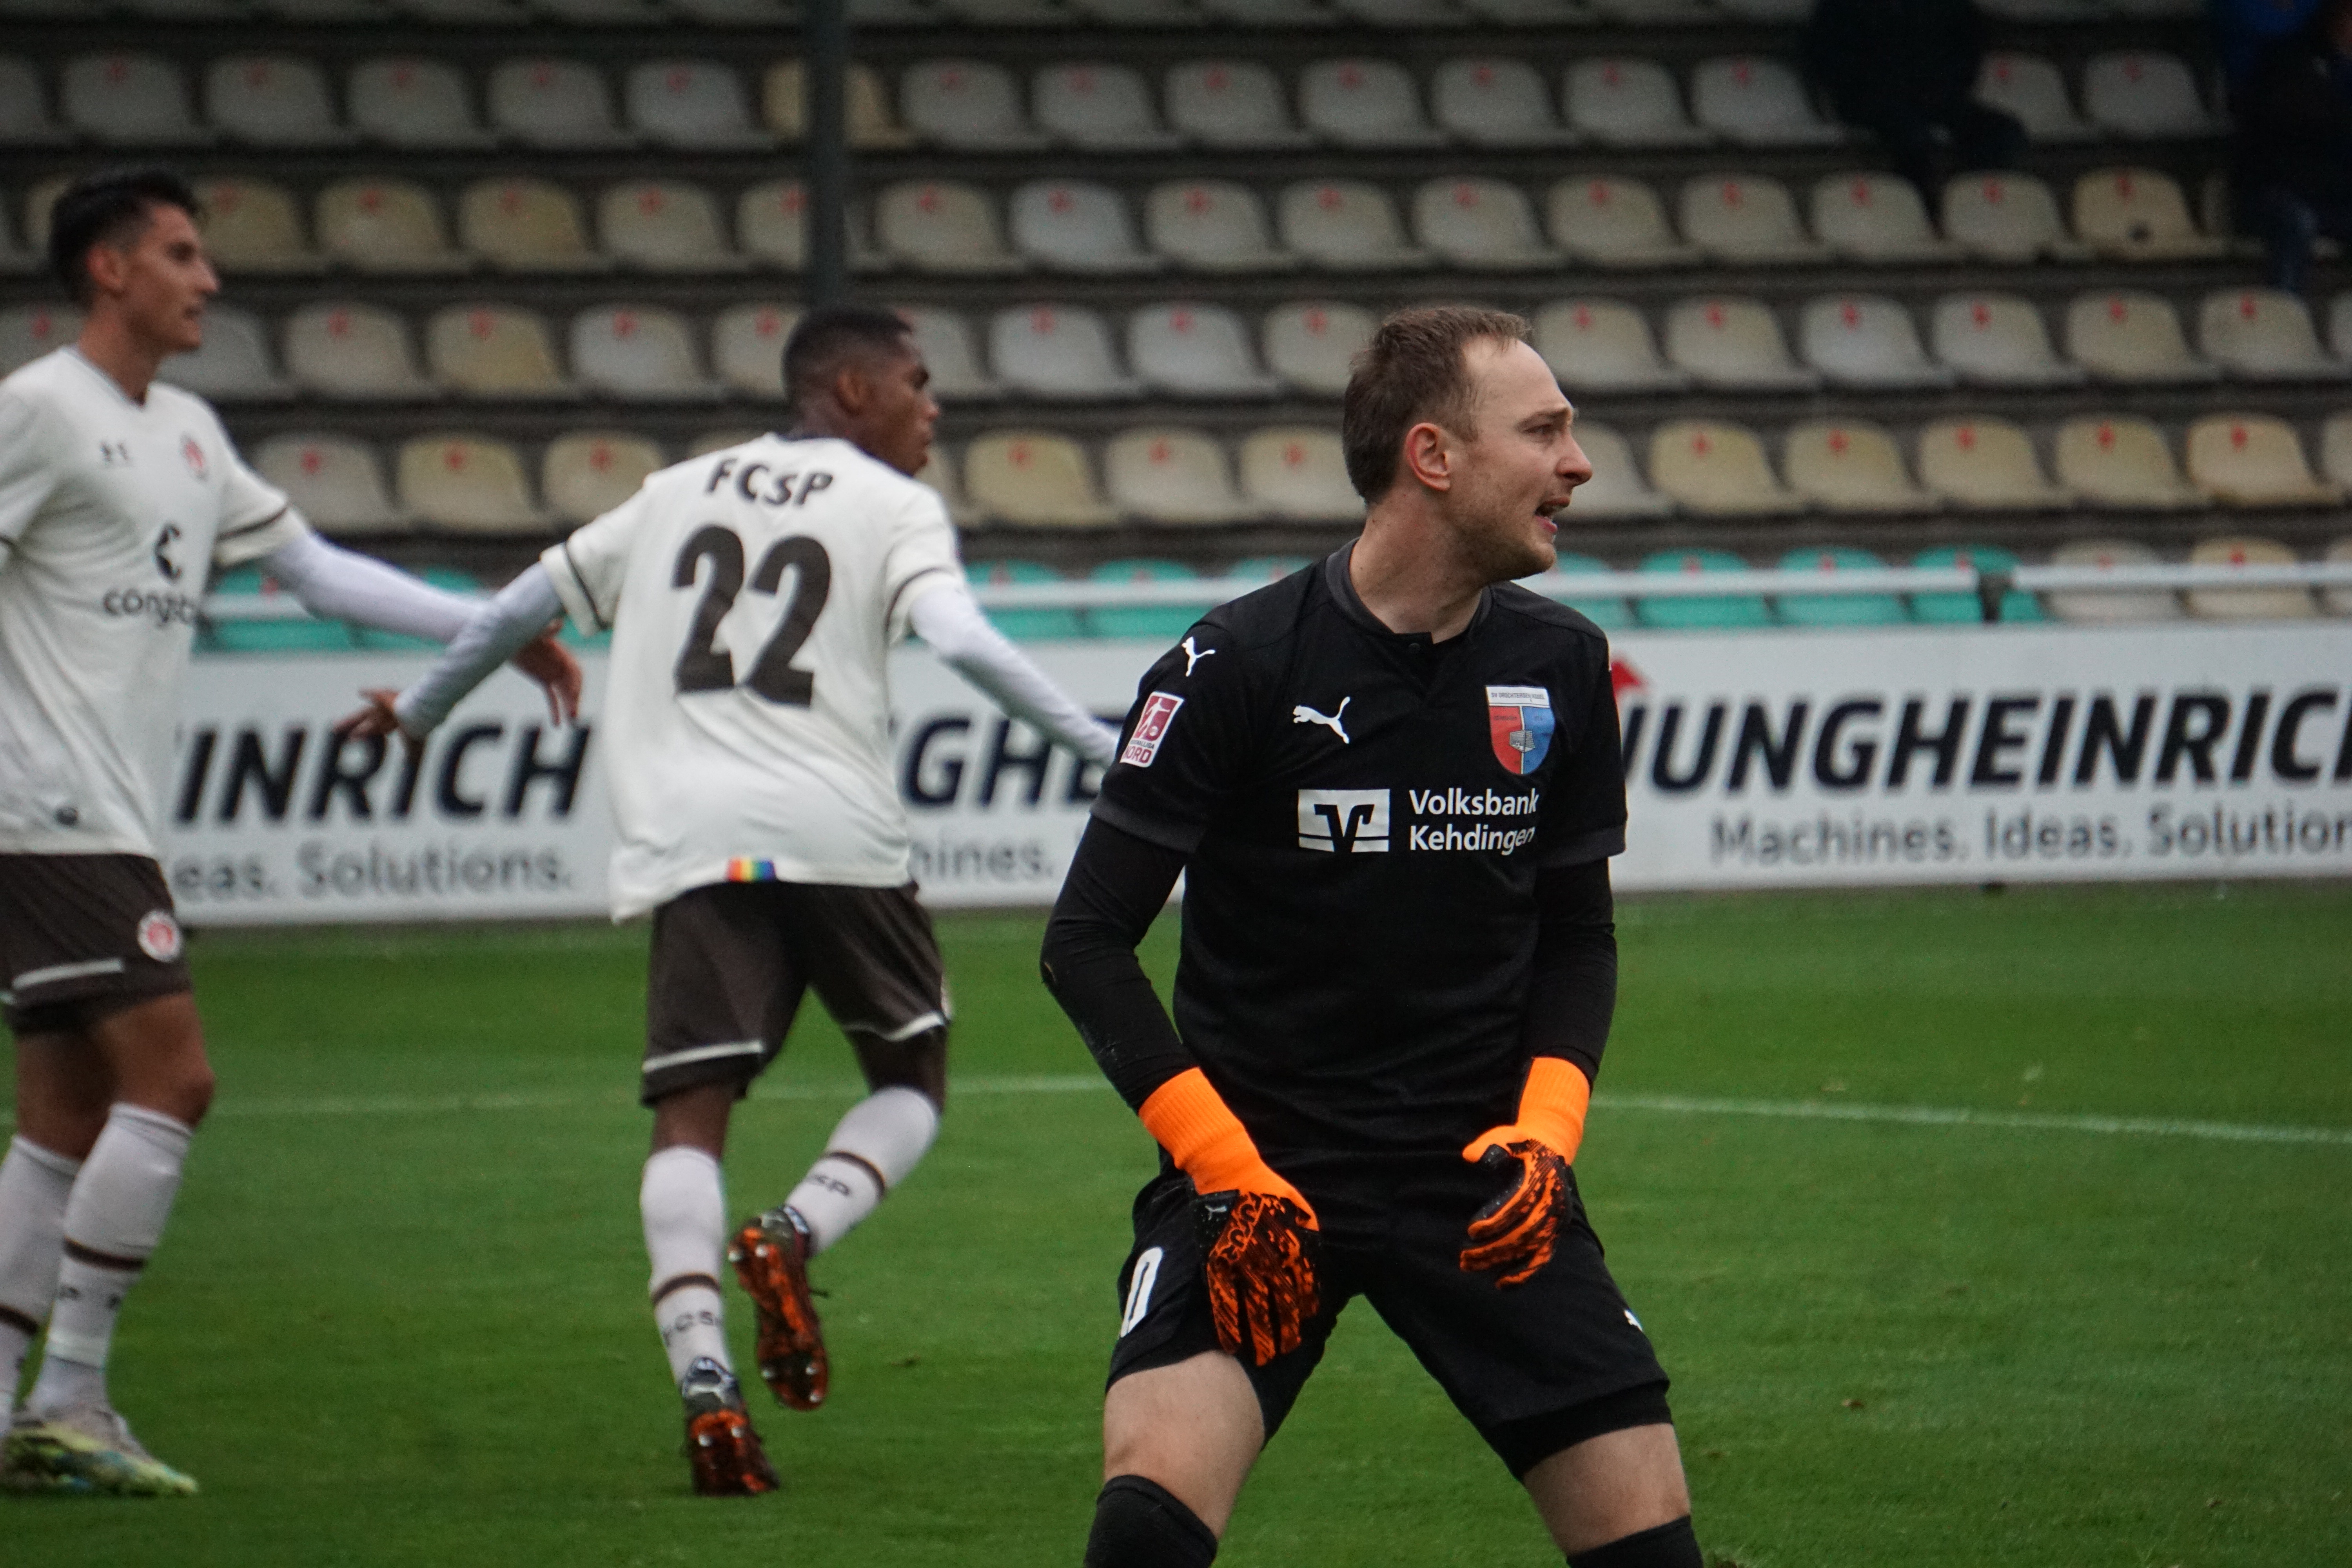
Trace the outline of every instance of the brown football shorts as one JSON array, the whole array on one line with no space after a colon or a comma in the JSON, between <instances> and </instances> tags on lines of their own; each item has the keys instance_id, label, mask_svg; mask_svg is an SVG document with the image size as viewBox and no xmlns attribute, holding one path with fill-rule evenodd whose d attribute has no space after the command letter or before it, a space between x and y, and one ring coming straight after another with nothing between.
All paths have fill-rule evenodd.
<instances>
[{"instance_id":1,"label":"brown football shorts","mask_svg":"<svg viewBox=\"0 0 2352 1568\"><path fill-rule=\"evenodd\" d=\"M127 854L0 854L0 999L8 1028L19 1035L76 1032L98 1017L149 999L191 990L184 935L160 868L152 858Z\"/></svg>"}]
</instances>

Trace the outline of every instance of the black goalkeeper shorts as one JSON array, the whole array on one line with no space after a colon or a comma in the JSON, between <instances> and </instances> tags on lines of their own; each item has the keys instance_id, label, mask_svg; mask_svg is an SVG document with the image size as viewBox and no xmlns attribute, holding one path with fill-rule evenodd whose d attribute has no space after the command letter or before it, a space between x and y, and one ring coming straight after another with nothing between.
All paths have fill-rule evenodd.
<instances>
[{"instance_id":1,"label":"black goalkeeper shorts","mask_svg":"<svg viewBox=\"0 0 2352 1568\"><path fill-rule=\"evenodd\" d=\"M1340 1311L1358 1295L1367 1298L1517 1478L1555 1453L1607 1432L1670 1421L1666 1377L1638 1321L1616 1288L1580 1202L1551 1260L1530 1279L1507 1289L1458 1268L1467 1221L1494 1194L1494 1178L1465 1162L1430 1161L1404 1177L1384 1174L1370 1203L1364 1192L1307 1194L1322 1226L1317 1258L1323 1308L1299 1349L1249 1373L1271 1441L1318 1363ZM1146 1185L1134 1204L1135 1245L1118 1279L1120 1314L1109 1379L1181 1362L1219 1348L1202 1274L1191 1179L1171 1169Z\"/></svg>"}]
</instances>

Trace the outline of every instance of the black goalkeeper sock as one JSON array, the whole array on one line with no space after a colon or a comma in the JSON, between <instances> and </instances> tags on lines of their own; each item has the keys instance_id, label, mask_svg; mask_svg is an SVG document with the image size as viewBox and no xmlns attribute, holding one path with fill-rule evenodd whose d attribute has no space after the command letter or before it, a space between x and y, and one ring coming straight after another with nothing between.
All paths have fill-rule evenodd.
<instances>
[{"instance_id":1,"label":"black goalkeeper sock","mask_svg":"<svg viewBox=\"0 0 2352 1568\"><path fill-rule=\"evenodd\" d=\"M1704 1560L1689 1515L1673 1522L1633 1534L1568 1558L1570 1568L1704 1568Z\"/></svg>"},{"instance_id":2,"label":"black goalkeeper sock","mask_svg":"<svg viewBox=\"0 0 2352 1568\"><path fill-rule=\"evenodd\" d=\"M1139 1476L1123 1475L1112 1478L1101 1490L1084 1559L1084 1568L1209 1568L1219 1548L1216 1536L1190 1508L1160 1486Z\"/></svg>"}]
</instances>

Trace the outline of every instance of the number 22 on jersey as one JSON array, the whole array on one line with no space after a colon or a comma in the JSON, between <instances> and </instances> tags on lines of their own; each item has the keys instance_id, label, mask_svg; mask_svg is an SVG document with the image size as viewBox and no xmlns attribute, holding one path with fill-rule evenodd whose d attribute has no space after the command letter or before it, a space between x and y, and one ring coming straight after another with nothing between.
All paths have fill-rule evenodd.
<instances>
[{"instance_id":1,"label":"number 22 on jersey","mask_svg":"<svg viewBox=\"0 0 2352 1568\"><path fill-rule=\"evenodd\" d=\"M788 569L793 573L793 593L784 612L740 684L770 702L805 708L813 703L815 675L793 662L808 639L831 592L832 562L821 541L804 536L787 536L770 546L749 578L753 592L776 596ZM732 655L717 645L719 629L746 584L746 552L740 537L727 527L709 523L688 537L676 562L671 584L677 589L693 589L707 560L710 563L688 635L674 668L679 694L731 689L740 683Z\"/></svg>"}]
</instances>

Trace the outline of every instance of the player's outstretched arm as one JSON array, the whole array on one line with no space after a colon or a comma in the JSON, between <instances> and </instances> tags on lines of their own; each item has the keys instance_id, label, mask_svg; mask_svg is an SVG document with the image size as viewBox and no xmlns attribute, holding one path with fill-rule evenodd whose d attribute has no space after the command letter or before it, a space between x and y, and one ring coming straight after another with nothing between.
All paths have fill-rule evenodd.
<instances>
[{"instance_id":1,"label":"player's outstretched arm","mask_svg":"<svg viewBox=\"0 0 2352 1568\"><path fill-rule=\"evenodd\" d=\"M337 731L365 736L399 732L420 741L440 724L461 700L502 664L549 636L548 627L564 613L556 587L541 564L533 563L487 603L469 610L469 617L456 630L438 662L404 692L372 691L366 694L371 705L339 723ZM572 674L562 719L576 714L579 688L576 663L564 654Z\"/></svg>"},{"instance_id":2,"label":"player's outstretched arm","mask_svg":"<svg viewBox=\"0 0 2352 1568\"><path fill-rule=\"evenodd\" d=\"M989 622L967 586L957 579L937 574L908 609L913 629L940 658L1013 716L1031 723L1057 742L1088 761L1108 766L1116 753L1118 730L1097 720L1058 687Z\"/></svg>"},{"instance_id":3,"label":"player's outstretched arm","mask_svg":"<svg viewBox=\"0 0 2352 1568\"><path fill-rule=\"evenodd\" d=\"M1530 1062L1514 1121L1484 1132L1463 1150L1463 1157L1494 1172L1500 1190L1471 1220L1460 1266L1465 1271L1490 1273L1499 1288L1521 1283L1548 1263L1577 1200L1571 1167L1580 1145L1590 1097L1613 1012L1617 966L1612 897L1605 859L1542 872L1538 880L1538 931L1534 973L1521 1030Z\"/></svg>"},{"instance_id":4,"label":"player's outstretched arm","mask_svg":"<svg viewBox=\"0 0 2352 1568\"><path fill-rule=\"evenodd\" d=\"M480 607L477 601L439 590L388 564L337 546L308 531L263 558L264 568L315 616L449 644L466 630ZM561 723L576 714L582 679L576 661L551 638L541 638L547 625L543 621L533 636L507 655L547 690L551 716Z\"/></svg>"},{"instance_id":5,"label":"player's outstretched arm","mask_svg":"<svg viewBox=\"0 0 2352 1568\"><path fill-rule=\"evenodd\" d=\"M1310 1240L1318 1224L1312 1207L1294 1185L1267 1165L1246 1129L1217 1092L1182 1042L1135 955L1135 949L1165 903L1186 857L1097 820L1087 827L1048 926L1042 958L1043 978L1113 1084L1200 1194L1199 1216L1208 1235L1204 1272L1221 1343L1228 1352L1260 1364L1297 1348L1320 1303Z\"/></svg>"}]
</instances>

